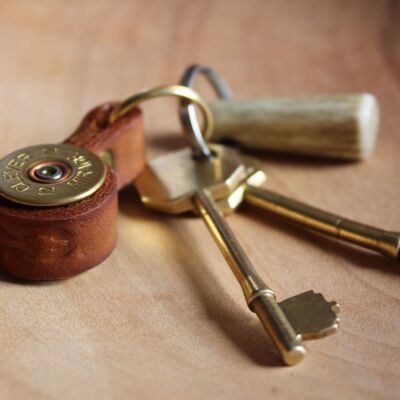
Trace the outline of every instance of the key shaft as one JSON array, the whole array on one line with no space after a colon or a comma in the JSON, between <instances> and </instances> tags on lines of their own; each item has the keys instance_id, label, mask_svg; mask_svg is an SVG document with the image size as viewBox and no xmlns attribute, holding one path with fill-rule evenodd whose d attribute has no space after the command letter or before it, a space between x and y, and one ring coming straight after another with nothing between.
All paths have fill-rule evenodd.
<instances>
[{"instance_id":1,"label":"key shaft","mask_svg":"<svg viewBox=\"0 0 400 400\"><path fill-rule=\"evenodd\" d=\"M273 192L267 189L256 187L252 185L247 185L245 192L245 201L260 208L291 221L302 225L306 227L354 244L379 252L389 257L400 260L400 233L381 229L350 220L290 198Z\"/></svg>"},{"instance_id":2,"label":"key shaft","mask_svg":"<svg viewBox=\"0 0 400 400\"><path fill-rule=\"evenodd\" d=\"M217 207L210 194L205 190L200 190L193 196L193 202L197 210L203 219L227 262L241 286L248 305L251 310L256 313L262 324L270 336L277 347L284 362L289 365L295 365L303 359L306 352L305 348L301 344L301 337L295 332L287 318L277 303L274 293L264 282L258 274Z\"/></svg>"}]
</instances>

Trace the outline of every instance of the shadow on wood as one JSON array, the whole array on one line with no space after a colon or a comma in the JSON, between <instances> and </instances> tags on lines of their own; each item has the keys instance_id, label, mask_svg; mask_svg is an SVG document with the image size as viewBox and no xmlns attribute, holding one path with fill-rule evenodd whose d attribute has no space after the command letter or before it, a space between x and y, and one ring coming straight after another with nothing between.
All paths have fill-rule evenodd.
<instances>
[{"instance_id":1,"label":"shadow on wood","mask_svg":"<svg viewBox=\"0 0 400 400\"><path fill-rule=\"evenodd\" d=\"M196 244L196 239L188 232L176 231L171 229L168 233L168 245L171 253L175 253L176 259L180 261L182 272L181 276L191 288L204 308L209 319L215 323L221 333L253 362L265 366L282 366L279 356L275 351L274 346L254 314L249 310L243 310L234 303L223 286L219 284L213 275L209 266L212 265L212 260L202 260L192 243ZM138 195L133 188L127 188L120 196L120 211L133 219L143 219L150 221L159 220L168 216L158 212L146 209L140 202ZM191 218L190 215L173 217L176 218ZM210 245L214 244L210 236ZM182 251L182 246L185 246L185 252ZM241 297L240 301L245 301Z\"/></svg>"}]
</instances>

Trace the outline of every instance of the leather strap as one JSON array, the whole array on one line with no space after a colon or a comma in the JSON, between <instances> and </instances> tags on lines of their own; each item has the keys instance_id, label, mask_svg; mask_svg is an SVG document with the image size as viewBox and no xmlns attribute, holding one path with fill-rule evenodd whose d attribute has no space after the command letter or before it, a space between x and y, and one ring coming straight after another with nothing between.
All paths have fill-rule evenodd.
<instances>
[{"instance_id":1,"label":"leather strap","mask_svg":"<svg viewBox=\"0 0 400 400\"><path fill-rule=\"evenodd\" d=\"M118 189L120 189L133 181L145 165L145 147L141 111L137 108L133 109L126 115L117 120L111 125L108 124L110 114L117 103L109 102L95 108L86 115L77 129L64 143L86 148L87 149L100 156L107 151L111 157L112 163L112 167L116 173L118 181Z\"/></svg>"},{"instance_id":2,"label":"leather strap","mask_svg":"<svg viewBox=\"0 0 400 400\"><path fill-rule=\"evenodd\" d=\"M61 207L47 208L25 207L0 197L0 267L9 274L19 278L31 280L50 280L61 279L73 276L97 265L107 257L114 249L117 235L117 217L118 207L117 196L118 190L125 186L139 174L145 163L145 150L141 114L140 110L134 109L112 125L108 124L108 115L116 104L108 103L97 107L86 115L79 127L65 142L77 146L83 147L99 155L105 151L111 152L114 167L108 168L106 180L100 189L92 196L80 202Z\"/></svg>"}]
</instances>

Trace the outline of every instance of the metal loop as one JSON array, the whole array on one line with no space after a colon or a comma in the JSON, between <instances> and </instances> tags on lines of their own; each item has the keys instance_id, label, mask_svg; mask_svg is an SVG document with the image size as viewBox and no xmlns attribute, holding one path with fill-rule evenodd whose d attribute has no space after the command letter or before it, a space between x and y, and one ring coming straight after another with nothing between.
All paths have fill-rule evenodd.
<instances>
[{"instance_id":1,"label":"metal loop","mask_svg":"<svg viewBox=\"0 0 400 400\"><path fill-rule=\"evenodd\" d=\"M189 104L193 106L194 103L199 106L204 118L205 123L204 132L204 136L208 137L211 133L213 129L213 118L212 113L208 105L200 96L197 92L189 87L177 85L165 85L141 91L119 104L112 112L109 119L112 124L118 119L122 117L139 104L147 100L154 98L166 96L174 96L182 99Z\"/></svg>"},{"instance_id":2,"label":"metal loop","mask_svg":"<svg viewBox=\"0 0 400 400\"><path fill-rule=\"evenodd\" d=\"M179 114L185 137L189 144L192 148L195 156L205 158L210 158L212 153L206 141L209 138L212 131L205 131L203 135L196 115L195 108L193 104L183 99L180 102ZM184 86L191 87L193 86L195 78L198 74L203 74L216 92L219 98L225 99L229 99L233 96L230 88L220 75L213 69L207 66L199 64L195 64L187 68L180 80L180 84Z\"/></svg>"}]
</instances>

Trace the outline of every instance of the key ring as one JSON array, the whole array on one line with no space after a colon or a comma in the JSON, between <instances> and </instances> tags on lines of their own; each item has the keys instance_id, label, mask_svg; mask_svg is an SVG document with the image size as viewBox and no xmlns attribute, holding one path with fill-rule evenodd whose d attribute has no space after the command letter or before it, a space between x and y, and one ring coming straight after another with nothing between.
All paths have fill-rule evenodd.
<instances>
[{"instance_id":1,"label":"key ring","mask_svg":"<svg viewBox=\"0 0 400 400\"><path fill-rule=\"evenodd\" d=\"M178 85L163 85L165 86L160 86L150 89L146 89L141 91L125 100L116 107L112 112L109 118L111 124L126 114L135 107L146 100L159 97L170 96L178 97L182 99L194 108L193 102L199 107L203 115L205 124L204 128L204 136L207 137L211 134L214 125L212 112L207 104L200 96L197 92L189 87ZM203 135L200 130L200 136Z\"/></svg>"},{"instance_id":2,"label":"key ring","mask_svg":"<svg viewBox=\"0 0 400 400\"><path fill-rule=\"evenodd\" d=\"M203 135L196 115L195 108L192 104L184 99L180 101L179 115L186 139L192 148L195 155L200 158L210 158L212 153L206 141L210 137L209 134L213 131L205 131ZM226 99L232 98L232 93L230 88L221 76L213 69L207 66L199 64L195 64L186 69L180 81L180 85L188 87L192 87L194 83L195 77L199 74L203 74L216 92L219 98Z\"/></svg>"}]
</instances>

